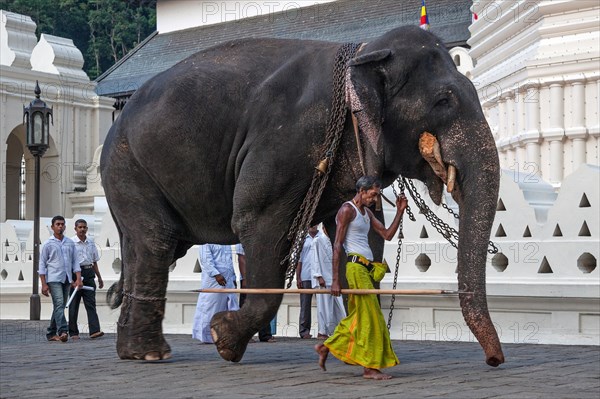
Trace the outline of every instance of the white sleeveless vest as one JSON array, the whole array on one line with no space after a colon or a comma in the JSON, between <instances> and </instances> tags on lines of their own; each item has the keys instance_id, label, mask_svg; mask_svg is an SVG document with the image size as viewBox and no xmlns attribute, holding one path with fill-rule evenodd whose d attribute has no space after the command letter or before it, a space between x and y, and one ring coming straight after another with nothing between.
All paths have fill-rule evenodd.
<instances>
[{"instance_id":1,"label":"white sleeveless vest","mask_svg":"<svg viewBox=\"0 0 600 399\"><path fill-rule=\"evenodd\" d=\"M356 210L356 215L353 221L349 224L344 243L344 248L347 253L355 253L361 255L370 261L373 261L373 255L368 243L368 233L370 229L370 217L368 212L365 208L365 215L361 214L360 210L355 205L352 201L346 201Z\"/></svg>"}]
</instances>

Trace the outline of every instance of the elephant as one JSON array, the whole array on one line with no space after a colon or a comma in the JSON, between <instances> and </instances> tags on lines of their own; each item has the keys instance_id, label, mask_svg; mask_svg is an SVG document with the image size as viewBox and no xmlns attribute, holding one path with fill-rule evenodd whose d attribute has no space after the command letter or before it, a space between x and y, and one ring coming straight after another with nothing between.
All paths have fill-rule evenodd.
<instances>
[{"instance_id":1,"label":"elephant","mask_svg":"<svg viewBox=\"0 0 600 399\"><path fill-rule=\"evenodd\" d=\"M108 133L101 154L101 176L109 208L119 232L123 263L120 280L112 286L107 299L113 308L122 306L117 328L117 354L122 359L164 360L172 356L162 331L169 267L195 243L243 244L247 258L246 287L251 288L283 288L287 268L280 264L292 245L287 234L313 178L314 169L324 152L325 134L332 108L334 63L340 43L297 39L251 38L238 39L197 52L143 84L130 99ZM486 251L497 204L500 172L497 149L472 82L460 73L439 37L416 26L400 26L361 46L344 65L347 104L339 148L311 224L324 223L330 233L335 231L335 215L342 203L355 195L355 181L364 174L377 176L386 188L400 175L424 182L434 203L440 204L445 182L451 186L446 169L454 176L452 195L460 207L460 232L457 260L460 305L466 322L482 346L488 364L495 367L504 362L502 348L488 311L485 284ZM252 336L275 316L283 295L250 295L240 311L217 313L210 324L217 349L223 359L239 363ZM437 169L421 154L419 143L423 132L430 132L436 144ZM357 118L359 135L356 139L352 115ZM364 172L360 166L358 151L364 160Z\"/></svg>"}]
</instances>

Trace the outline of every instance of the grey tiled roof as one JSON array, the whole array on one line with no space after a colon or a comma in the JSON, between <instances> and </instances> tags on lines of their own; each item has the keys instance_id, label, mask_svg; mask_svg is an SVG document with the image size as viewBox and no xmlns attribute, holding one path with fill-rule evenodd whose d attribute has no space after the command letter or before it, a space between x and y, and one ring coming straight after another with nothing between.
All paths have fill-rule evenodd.
<instances>
[{"instance_id":1,"label":"grey tiled roof","mask_svg":"<svg viewBox=\"0 0 600 399\"><path fill-rule=\"evenodd\" d=\"M368 41L398 26L419 24L421 0L339 0L332 3L319 4L299 9L294 8L284 12L267 15L161 34L154 33L110 69L97 79L98 85L96 90L99 95L117 97L134 91L151 77L167 69L197 51L231 40L246 37L267 37L324 40L338 42L349 42ZM468 28L471 22L471 0L430 0L426 2L432 32L438 35L448 46L465 45L470 35Z\"/></svg>"}]
</instances>

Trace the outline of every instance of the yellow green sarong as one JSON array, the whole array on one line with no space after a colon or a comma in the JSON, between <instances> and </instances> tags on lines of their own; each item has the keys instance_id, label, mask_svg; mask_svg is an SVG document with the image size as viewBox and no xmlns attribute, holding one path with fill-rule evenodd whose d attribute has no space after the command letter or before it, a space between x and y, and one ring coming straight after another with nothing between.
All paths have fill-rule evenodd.
<instances>
[{"instance_id":1,"label":"yellow green sarong","mask_svg":"<svg viewBox=\"0 0 600 399\"><path fill-rule=\"evenodd\" d=\"M349 315L338 324L333 335L323 343L335 357L348 364L359 365L367 368L380 369L398 365L399 361L393 350L388 330L375 294L363 295L356 295L350 294L348 305ZM348 262L346 266L346 275L350 289L374 289L373 284L368 270L362 264Z\"/></svg>"}]
</instances>

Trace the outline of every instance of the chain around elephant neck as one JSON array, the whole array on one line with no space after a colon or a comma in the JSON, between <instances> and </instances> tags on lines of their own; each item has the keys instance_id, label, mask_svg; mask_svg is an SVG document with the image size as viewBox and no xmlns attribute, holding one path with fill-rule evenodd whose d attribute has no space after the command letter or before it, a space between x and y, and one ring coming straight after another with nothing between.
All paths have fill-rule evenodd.
<instances>
[{"instance_id":1,"label":"chain around elephant neck","mask_svg":"<svg viewBox=\"0 0 600 399\"><path fill-rule=\"evenodd\" d=\"M288 232L287 239L293 242L288 254L281 262L281 266L288 264L286 272L287 288L291 286L304 242L309 228L311 224L318 204L331 172L334 160L344 129L347 112L345 85L346 81L346 71L348 67L348 62L357 52L361 44L357 43L345 43L338 49L333 72L333 91L331 112L327 127L327 131L322 160L326 166L324 171L315 170L309 189Z\"/></svg>"}]
</instances>

